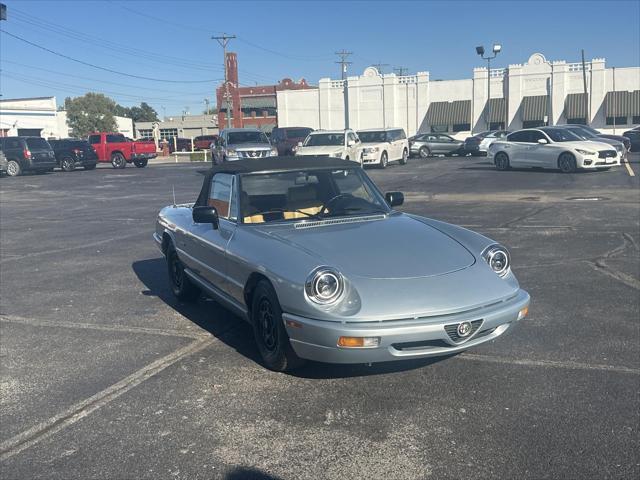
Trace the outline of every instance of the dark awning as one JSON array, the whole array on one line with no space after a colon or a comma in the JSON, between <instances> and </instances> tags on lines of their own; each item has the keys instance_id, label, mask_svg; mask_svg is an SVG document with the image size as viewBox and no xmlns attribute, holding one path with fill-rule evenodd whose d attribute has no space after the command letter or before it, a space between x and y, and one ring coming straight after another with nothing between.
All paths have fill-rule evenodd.
<instances>
[{"instance_id":1,"label":"dark awning","mask_svg":"<svg viewBox=\"0 0 640 480\"><path fill-rule=\"evenodd\" d=\"M426 117L430 125L444 125L463 124L470 123L471 109L471 100L460 100L462 101L444 102L433 102L431 103L427 112Z\"/></svg>"},{"instance_id":2,"label":"dark awning","mask_svg":"<svg viewBox=\"0 0 640 480\"><path fill-rule=\"evenodd\" d=\"M606 116L610 117L615 116L636 116L640 115L640 90L636 90L634 91L625 91L607 92L605 99L605 108Z\"/></svg>"},{"instance_id":3,"label":"dark awning","mask_svg":"<svg viewBox=\"0 0 640 480\"><path fill-rule=\"evenodd\" d=\"M585 93L575 93L573 94L568 94L565 100L564 114L567 119L586 118L587 114L585 104Z\"/></svg>"},{"instance_id":4,"label":"dark awning","mask_svg":"<svg viewBox=\"0 0 640 480\"><path fill-rule=\"evenodd\" d=\"M275 96L262 96L260 97L241 97L241 108L252 108L256 109L265 108L276 108L276 100Z\"/></svg>"},{"instance_id":5,"label":"dark awning","mask_svg":"<svg viewBox=\"0 0 640 480\"><path fill-rule=\"evenodd\" d=\"M522 121L544 121L544 117L548 115L548 102L549 100L547 95L542 95L538 96L524 96L521 104L522 110Z\"/></svg>"},{"instance_id":6,"label":"dark awning","mask_svg":"<svg viewBox=\"0 0 640 480\"><path fill-rule=\"evenodd\" d=\"M489 102L485 107L485 111L483 113L482 118L486 118L487 110L490 104L491 109L490 118L490 122L506 122L506 102L505 98L491 98Z\"/></svg>"}]
</instances>

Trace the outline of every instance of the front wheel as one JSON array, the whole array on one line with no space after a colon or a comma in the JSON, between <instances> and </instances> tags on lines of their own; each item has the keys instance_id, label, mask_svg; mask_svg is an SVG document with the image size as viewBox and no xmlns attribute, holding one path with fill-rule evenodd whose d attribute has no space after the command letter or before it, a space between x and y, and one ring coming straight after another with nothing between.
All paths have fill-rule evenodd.
<instances>
[{"instance_id":1,"label":"front wheel","mask_svg":"<svg viewBox=\"0 0 640 480\"><path fill-rule=\"evenodd\" d=\"M406 165L408 160L408 153L407 149L404 149L402 155L400 162L401 165Z\"/></svg>"},{"instance_id":2,"label":"front wheel","mask_svg":"<svg viewBox=\"0 0 640 480\"><path fill-rule=\"evenodd\" d=\"M510 168L510 164L508 156L505 153L501 152L496 154L494 162L497 170L502 171L508 170Z\"/></svg>"},{"instance_id":3,"label":"front wheel","mask_svg":"<svg viewBox=\"0 0 640 480\"><path fill-rule=\"evenodd\" d=\"M184 266L180 260L174 247L170 246L167 251L166 257L171 288L174 295L180 300L186 302L193 302L199 297L200 293L199 289L193 285L184 270Z\"/></svg>"},{"instance_id":4,"label":"front wheel","mask_svg":"<svg viewBox=\"0 0 640 480\"><path fill-rule=\"evenodd\" d=\"M388 157L387 152L383 152L381 156L380 163L380 167L384 169L385 168L387 167L388 163Z\"/></svg>"},{"instance_id":5,"label":"front wheel","mask_svg":"<svg viewBox=\"0 0 640 480\"><path fill-rule=\"evenodd\" d=\"M7 175L11 177L15 177L21 175L22 173L22 169L19 163L15 160L9 160L7 166Z\"/></svg>"},{"instance_id":6,"label":"front wheel","mask_svg":"<svg viewBox=\"0 0 640 480\"><path fill-rule=\"evenodd\" d=\"M113 153L111 157L111 163L114 168L120 169L124 169L126 166L126 160L124 156L120 153Z\"/></svg>"},{"instance_id":7,"label":"front wheel","mask_svg":"<svg viewBox=\"0 0 640 480\"><path fill-rule=\"evenodd\" d=\"M65 172L72 172L75 168L75 163L72 157L64 157L61 162L60 165L61 169Z\"/></svg>"},{"instance_id":8,"label":"front wheel","mask_svg":"<svg viewBox=\"0 0 640 480\"><path fill-rule=\"evenodd\" d=\"M134 161L134 165L138 168L142 168L146 167L148 163L148 159L142 159L140 160L136 160Z\"/></svg>"},{"instance_id":9,"label":"front wheel","mask_svg":"<svg viewBox=\"0 0 640 480\"><path fill-rule=\"evenodd\" d=\"M558 168L564 173L572 173L576 171L577 167L575 158L572 154L568 153L564 153L559 156L558 162Z\"/></svg>"},{"instance_id":10,"label":"front wheel","mask_svg":"<svg viewBox=\"0 0 640 480\"><path fill-rule=\"evenodd\" d=\"M281 309L275 291L269 282L262 280L257 284L252 297L252 304L251 317L255 340L264 364L270 370L281 372L287 371L301 366L305 362L297 356L292 348L283 322Z\"/></svg>"}]
</instances>

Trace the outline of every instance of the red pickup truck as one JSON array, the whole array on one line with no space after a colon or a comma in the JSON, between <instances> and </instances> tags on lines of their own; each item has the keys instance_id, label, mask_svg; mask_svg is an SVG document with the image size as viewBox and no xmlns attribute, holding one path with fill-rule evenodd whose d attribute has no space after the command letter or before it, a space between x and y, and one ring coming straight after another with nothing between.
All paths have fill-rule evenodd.
<instances>
[{"instance_id":1,"label":"red pickup truck","mask_svg":"<svg viewBox=\"0 0 640 480\"><path fill-rule=\"evenodd\" d=\"M114 168L125 168L127 163L133 163L136 167L141 168L145 167L149 159L157 157L155 143L152 141L134 141L127 138L122 134L118 133L102 132L96 132L88 135L88 141L97 153L99 162L110 162Z\"/></svg>"}]
</instances>

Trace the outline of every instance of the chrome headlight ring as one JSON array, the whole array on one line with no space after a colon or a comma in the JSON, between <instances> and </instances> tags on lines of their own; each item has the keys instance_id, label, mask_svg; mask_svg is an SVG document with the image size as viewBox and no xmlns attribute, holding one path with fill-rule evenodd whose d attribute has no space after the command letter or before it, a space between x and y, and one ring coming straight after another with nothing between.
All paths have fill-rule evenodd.
<instances>
[{"instance_id":1,"label":"chrome headlight ring","mask_svg":"<svg viewBox=\"0 0 640 480\"><path fill-rule=\"evenodd\" d=\"M344 280L341 274L337 270L330 267L322 266L316 268L310 273L305 282L305 291L306 295L311 301L320 305L327 305L335 303L340 299L344 290Z\"/></svg>"},{"instance_id":2,"label":"chrome headlight ring","mask_svg":"<svg viewBox=\"0 0 640 480\"><path fill-rule=\"evenodd\" d=\"M506 248L498 244L492 244L483 251L482 256L490 267L498 276L503 277L507 275L510 269L510 254Z\"/></svg>"}]
</instances>

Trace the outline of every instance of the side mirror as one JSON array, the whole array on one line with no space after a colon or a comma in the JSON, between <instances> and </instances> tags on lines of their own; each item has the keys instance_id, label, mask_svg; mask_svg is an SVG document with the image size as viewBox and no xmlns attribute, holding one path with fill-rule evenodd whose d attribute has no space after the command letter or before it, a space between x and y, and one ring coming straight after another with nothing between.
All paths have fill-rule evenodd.
<instances>
[{"instance_id":1,"label":"side mirror","mask_svg":"<svg viewBox=\"0 0 640 480\"><path fill-rule=\"evenodd\" d=\"M219 220L217 211L215 207L209 206L197 206L193 207L192 214L193 221L196 223L201 223L203 224L208 223L213 225L213 229L217 229L219 225Z\"/></svg>"},{"instance_id":2,"label":"side mirror","mask_svg":"<svg viewBox=\"0 0 640 480\"><path fill-rule=\"evenodd\" d=\"M304 142L301 141L297 142L297 146L300 147L304 146L303 145L303 143Z\"/></svg>"},{"instance_id":3,"label":"side mirror","mask_svg":"<svg viewBox=\"0 0 640 480\"><path fill-rule=\"evenodd\" d=\"M404 202L404 194L401 192L388 192L385 194L385 198L390 207L398 206L402 205Z\"/></svg>"},{"instance_id":4,"label":"side mirror","mask_svg":"<svg viewBox=\"0 0 640 480\"><path fill-rule=\"evenodd\" d=\"M347 142L347 146L349 147L353 147L354 146L356 142L354 140L350 140Z\"/></svg>"},{"instance_id":5,"label":"side mirror","mask_svg":"<svg viewBox=\"0 0 640 480\"><path fill-rule=\"evenodd\" d=\"M543 145L549 144L548 143L548 141L546 139L542 138L540 139L538 139L537 143Z\"/></svg>"}]
</instances>

